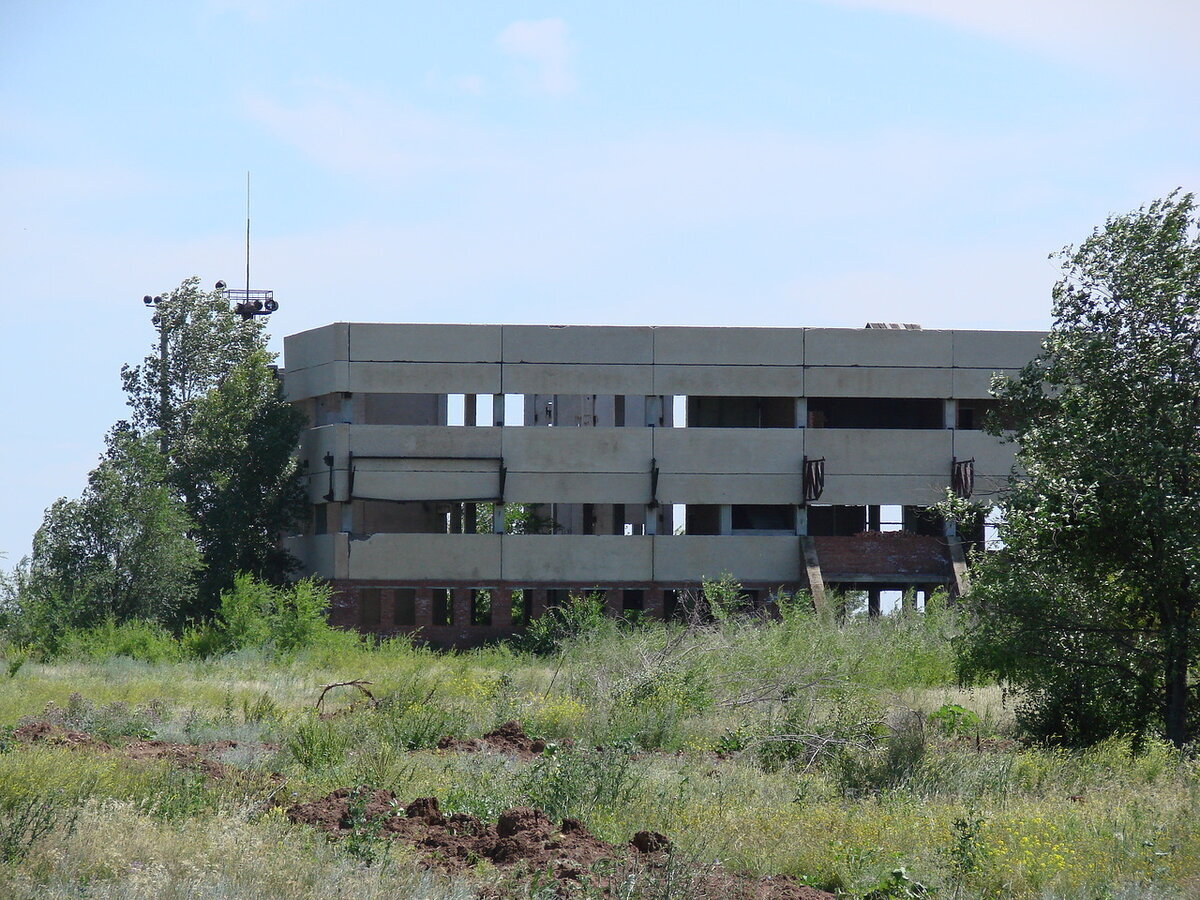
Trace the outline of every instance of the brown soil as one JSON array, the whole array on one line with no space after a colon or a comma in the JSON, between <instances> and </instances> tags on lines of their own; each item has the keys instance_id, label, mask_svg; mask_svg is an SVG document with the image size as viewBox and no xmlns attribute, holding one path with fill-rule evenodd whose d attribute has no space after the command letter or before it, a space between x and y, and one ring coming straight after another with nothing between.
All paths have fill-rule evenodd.
<instances>
[{"instance_id":1,"label":"brown soil","mask_svg":"<svg viewBox=\"0 0 1200 900\"><path fill-rule=\"evenodd\" d=\"M14 737L17 741L28 744L38 743L71 748L98 751L117 751L134 760L165 760L178 767L199 771L213 778L230 777L239 773L228 766L209 757L239 746L237 741L224 740L202 744L183 744L157 740L135 740L124 746L116 748L86 733L69 730L43 721L33 721L22 725L14 730ZM265 749L274 749L275 745L263 744Z\"/></svg>"},{"instance_id":2,"label":"brown soil","mask_svg":"<svg viewBox=\"0 0 1200 900\"><path fill-rule=\"evenodd\" d=\"M531 759L545 752L546 744L543 740L530 738L518 722L510 721L479 738L459 739L444 737L438 742L438 749L459 752L479 752L488 751L508 754L524 760Z\"/></svg>"},{"instance_id":3,"label":"brown soil","mask_svg":"<svg viewBox=\"0 0 1200 900\"><path fill-rule=\"evenodd\" d=\"M112 748L105 742L97 739L88 734L67 729L42 721L35 721L20 725L14 730L13 737L19 742L32 744L41 743L78 749L107 750Z\"/></svg>"},{"instance_id":4,"label":"brown soil","mask_svg":"<svg viewBox=\"0 0 1200 900\"><path fill-rule=\"evenodd\" d=\"M468 871L485 859L518 879L539 873L553 875L559 896L572 896L585 882L605 896L629 873L639 873L642 877L684 879L692 884L691 896L713 900L830 900L834 896L802 885L787 877L755 878L706 868L680 872L668 855L672 845L664 835L639 831L627 845L612 845L592 835L577 819L566 819L556 826L538 808L516 807L501 813L495 825L464 814L444 815L435 797L420 798L403 807L389 790L340 789L316 801L291 806L286 812L290 821L322 828L333 839L357 828L367 827L382 836L400 840L420 851L429 866L447 871Z\"/></svg>"},{"instance_id":5,"label":"brown soil","mask_svg":"<svg viewBox=\"0 0 1200 900\"><path fill-rule=\"evenodd\" d=\"M198 770L213 778L220 778L229 775L229 767L222 763L209 758L210 754L218 753L238 746L237 742L226 740L197 745L179 744L156 740L137 740L124 747L124 754L133 759L157 759L166 760L177 767Z\"/></svg>"}]
</instances>

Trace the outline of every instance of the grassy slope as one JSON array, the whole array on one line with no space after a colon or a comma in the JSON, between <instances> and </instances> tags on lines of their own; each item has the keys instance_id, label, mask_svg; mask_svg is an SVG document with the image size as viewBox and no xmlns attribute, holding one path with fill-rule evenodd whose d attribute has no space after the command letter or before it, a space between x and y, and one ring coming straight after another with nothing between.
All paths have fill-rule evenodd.
<instances>
[{"instance_id":1,"label":"grassy slope","mask_svg":"<svg viewBox=\"0 0 1200 900\"><path fill-rule=\"evenodd\" d=\"M391 789L402 798L436 794L447 808L489 816L520 802L534 802L556 815L577 814L604 838L622 840L643 827L669 834L684 854L756 873L788 873L861 897L898 866L945 897L1185 897L1200 891L1200 766L1157 744L1135 758L1119 740L1080 754L1021 747L1007 738L1012 719L995 687L966 692L952 687L951 616L942 613L836 625L797 612L774 624L731 622L686 634L659 625L631 631L610 624L554 657L534 658L502 649L440 655L393 641L377 649L344 641L282 661L248 650L210 662L143 663L124 658L22 665L0 688L0 725L54 706L57 720L118 742L133 733L189 743L228 738L251 743L224 757L248 776L216 783L160 765L78 750L12 747L0 759L0 844L24 849L16 820L28 797L37 809L79 810L73 831L60 825L0 870L0 896L466 897L467 885L423 875L403 848L351 847L358 857L287 824L261 801L275 790L284 801L359 783ZM484 754L442 754L430 749L441 735L472 736L514 717L535 735L602 750L562 750L530 764ZM321 684L366 678L384 706L322 721L311 712ZM927 714L956 703L980 716L949 735L929 723ZM812 763L790 743L769 740L785 733L835 738ZM265 776L275 770L289 778L282 788Z\"/></svg>"}]
</instances>

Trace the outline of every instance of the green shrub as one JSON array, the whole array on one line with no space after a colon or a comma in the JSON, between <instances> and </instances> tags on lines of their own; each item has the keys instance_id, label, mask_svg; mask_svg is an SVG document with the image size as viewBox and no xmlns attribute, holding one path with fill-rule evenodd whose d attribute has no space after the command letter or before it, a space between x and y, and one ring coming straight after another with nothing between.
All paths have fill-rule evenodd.
<instances>
[{"instance_id":1,"label":"green shrub","mask_svg":"<svg viewBox=\"0 0 1200 900\"><path fill-rule=\"evenodd\" d=\"M278 655L285 655L340 639L341 633L331 627L326 618L332 589L314 577L301 580L287 586L277 587L244 572L236 576L233 588L221 595L217 622L209 629L195 628L187 637L187 643L198 653L224 652L249 648L268 648Z\"/></svg>"},{"instance_id":2,"label":"green shrub","mask_svg":"<svg viewBox=\"0 0 1200 900\"><path fill-rule=\"evenodd\" d=\"M571 593L564 605L548 609L539 617L530 623L524 634L514 639L514 643L517 648L526 652L545 655L557 652L567 643L581 638L603 628L607 624L603 595L597 591L581 594Z\"/></svg>"},{"instance_id":3,"label":"green shrub","mask_svg":"<svg viewBox=\"0 0 1200 900\"><path fill-rule=\"evenodd\" d=\"M179 661L183 655L181 644L169 631L156 623L144 620L131 620L118 623L115 619L109 618L96 626L82 629L67 629L60 638L58 654L62 658L84 660L100 660L122 656L154 664Z\"/></svg>"}]
</instances>

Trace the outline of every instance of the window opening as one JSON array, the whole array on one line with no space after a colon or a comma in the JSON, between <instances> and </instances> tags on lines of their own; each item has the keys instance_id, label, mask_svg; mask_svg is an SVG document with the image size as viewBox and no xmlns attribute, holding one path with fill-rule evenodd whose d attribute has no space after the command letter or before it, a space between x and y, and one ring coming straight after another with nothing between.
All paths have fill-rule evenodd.
<instances>
[{"instance_id":1,"label":"window opening","mask_svg":"<svg viewBox=\"0 0 1200 900\"><path fill-rule=\"evenodd\" d=\"M883 398L809 397L807 403L809 428L904 429L941 429L945 427L945 402L940 399L908 398Z\"/></svg>"},{"instance_id":2,"label":"window opening","mask_svg":"<svg viewBox=\"0 0 1200 900\"><path fill-rule=\"evenodd\" d=\"M381 615L381 589L375 588L360 588L358 592L359 604L359 627L364 630L376 630L380 627Z\"/></svg>"},{"instance_id":3,"label":"window opening","mask_svg":"<svg viewBox=\"0 0 1200 900\"><path fill-rule=\"evenodd\" d=\"M436 626L453 626L453 616L452 593L450 589L436 589L432 589L432 624Z\"/></svg>"},{"instance_id":4,"label":"window opening","mask_svg":"<svg viewBox=\"0 0 1200 900\"><path fill-rule=\"evenodd\" d=\"M412 588L395 588L394 593L394 624L399 627L414 627L416 623L416 590Z\"/></svg>"}]
</instances>

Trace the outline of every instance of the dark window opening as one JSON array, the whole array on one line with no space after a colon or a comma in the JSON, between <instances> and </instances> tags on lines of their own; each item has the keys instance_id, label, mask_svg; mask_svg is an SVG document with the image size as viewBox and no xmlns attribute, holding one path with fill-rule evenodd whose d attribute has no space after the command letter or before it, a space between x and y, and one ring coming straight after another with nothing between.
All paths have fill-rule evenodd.
<instances>
[{"instance_id":1,"label":"dark window opening","mask_svg":"<svg viewBox=\"0 0 1200 900\"><path fill-rule=\"evenodd\" d=\"M808 510L808 535L813 536L849 536L865 531L867 527L867 508L862 506L822 505L809 505Z\"/></svg>"},{"instance_id":2,"label":"dark window opening","mask_svg":"<svg viewBox=\"0 0 1200 900\"><path fill-rule=\"evenodd\" d=\"M453 614L452 593L450 589L432 589L432 624L436 626L448 626L453 625Z\"/></svg>"},{"instance_id":3,"label":"dark window opening","mask_svg":"<svg viewBox=\"0 0 1200 900\"><path fill-rule=\"evenodd\" d=\"M700 504L687 504L685 514L685 532L689 535L716 535L720 533L720 507L716 505Z\"/></svg>"},{"instance_id":4,"label":"dark window opening","mask_svg":"<svg viewBox=\"0 0 1200 900\"><path fill-rule=\"evenodd\" d=\"M381 619L381 589L375 588L360 588L358 592L359 604L359 627L364 630L378 630Z\"/></svg>"},{"instance_id":5,"label":"dark window opening","mask_svg":"<svg viewBox=\"0 0 1200 900\"><path fill-rule=\"evenodd\" d=\"M1004 401L993 399L971 399L957 401L956 427L961 430L982 430L994 423L1005 430L1015 426L1014 418Z\"/></svg>"},{"instance_id":6,"label":"dark window opening","mask_svg":"<svg viewBox=\"0 0 1200 900\"><path fill-rule=\"evenodd\" d=\"M545 605L547 610L564 608L567 605L570 592L565 589L547 589Z\"/></svg>"},{"instance_id":7,"label":"dark window opening","mask_svg":"<svg viewBox=\"0 0 1200 900\"><path fill-rule=\"evenodd\" d=\"M733 505L731 510L732 528L734 532L752 531L759 532L778 532L795 533L795 508L790 505L752 505Z\"/></svg>"},{"instance_id":8,"label":"dark window opening","mask_svg":"<svg viewBox=\"0 0 1200 900\"><path fill-rule=\"evenodd\" d=\"M645 608L645 594L644 590L638 589L626 589L622 591L622 607L624 611L643 611Z\"/></svg>"},{"instance_id":9,"label":"dark window opening","mask_svg":"<svg viewBox=\"0 0 1200 900\"><path fill-rule=\"evenodd\" d=\"M796 428L796 403L793 397L726 397L688 396L687 401L687 427L777 428Z\"/></svg>"},{"instance_id":10,"label":"dark window opening","mask_svg":"<svg viewBox=\"0 0 1200 900\"><path fill-rule=\"evenodd\" d=\"M492 591L488 589L472 589L471 594L471 625L476 626L490 626L492 622Z\"/></svg>"},{"instance_id":11,"label":"dark window opening","mask_svg":"<svg viewBox=\"0 0 1200 900\"><path fill-rule=\"evenodd\" d=\"M940 429L945 427L945 402L939 399L889 398L808 398L808 428L910 429Z\"/></svg>"},{"instance_id":12,"label":"dark window opening","mask_svg":"<svg viewBox=\"0 0 1200 900\"><path fill-rule=\"evenodd\" d=\"M394 592L394 624L398 627L414 627L416 623L416 590L412 588L396 588Z\"/></svg>"},{"instance_id":13,"label":"dark window opening","mask_svg":"<svg viewBox=\"0 0 1200 900\"><path fill-rule=\"evenodd\" d=\"M904 531L924 536L943 537L945 532L944 518L934 509L917 506L904 506L902 513L902 527Z\"/></svg>"}]
</instances>

